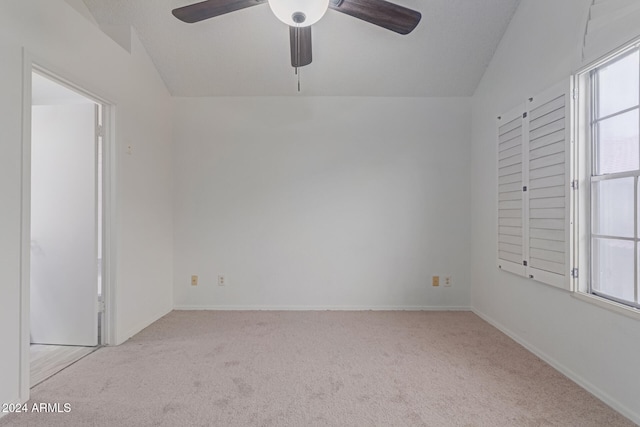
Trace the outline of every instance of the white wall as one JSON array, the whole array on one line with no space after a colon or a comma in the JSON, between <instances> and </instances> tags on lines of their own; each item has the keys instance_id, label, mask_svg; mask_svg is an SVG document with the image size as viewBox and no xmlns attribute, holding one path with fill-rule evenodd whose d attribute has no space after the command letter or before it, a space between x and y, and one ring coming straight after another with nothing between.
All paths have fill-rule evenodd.
<instances>
[{"instance_id":1,"label":"white wall","mask_svg":"<svg viewBox=\"0 0 640 427\"><path fill-rule=\"evenodd\" d=\"M63 0L72 7L86 19L93 23L96 27L99 25L85 4L83 0Z\"/></svg>"},{"instance_id":2,"label":"white wall","mask_svg":"<svg viewBox=\"0 0 640 427\"><path fill-rule=\"evenodd\" d=\"M640 423L640 371L637 364L640 351L640 322L573 298L568 293L500 271L496 267L496 117L571 74L584 30L584 20L591 0L523 0L520 5L473 99L473 134L471 167L472 253L472 301L473 309L618 410Z\"/></svg>"},{"instance_id":3,"label":"white wall","mask_svg":"<svg viewBox=\"0 0 640 427\"><path fill-rule=\"evenodd\" d=\"M121 342L171 309L172 305L171 279L172 275L171 150L171 114L169 94L138 40L134 38L132 53L128 53L62 0L0 1L0 130L0 306L0 402L12 402L19 398L19 381L20 259L22 119L23 47L42 64L88 90L116 104L117 198L116 228L118 253L116 341ZM125 148L132 145L132 154L127 156Z\"/></svg>"},{"instance_id":4,"label":"white wall","mask_svg":"<svg viewBox=\"0 0 640 427\"><path fill-rule=\"evenodd\" d=\"M174 99L175 210L174 215L174 291L176 307L244 308L444 308L469 306L468 244L470 99L368 98L261 98ZM453 287L431 288L431 274L453 275ZM226 287L217 286L217 275L226 275ZM189 285L192 273L200 276L199 286Z\"/></svg>"}]
</instances>

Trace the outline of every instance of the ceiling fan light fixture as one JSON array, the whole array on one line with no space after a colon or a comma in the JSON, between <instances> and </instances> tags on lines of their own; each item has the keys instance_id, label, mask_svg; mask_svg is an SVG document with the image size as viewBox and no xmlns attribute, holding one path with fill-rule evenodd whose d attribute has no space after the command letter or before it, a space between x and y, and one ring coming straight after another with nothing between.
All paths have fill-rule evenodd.
<instances>
[{"instance_id":1,"label":"ceiling fan light fixture","mask_svg":"<svg viewBox=\"0 0 640 427\"><path fill-rule=\"evenodd\" d=\"M293 27L297 26L301 27L313 25L322 18L328 8L329 0L268 0L269 5L276 17L286 24Z\"/></svg>"}]
</instances>

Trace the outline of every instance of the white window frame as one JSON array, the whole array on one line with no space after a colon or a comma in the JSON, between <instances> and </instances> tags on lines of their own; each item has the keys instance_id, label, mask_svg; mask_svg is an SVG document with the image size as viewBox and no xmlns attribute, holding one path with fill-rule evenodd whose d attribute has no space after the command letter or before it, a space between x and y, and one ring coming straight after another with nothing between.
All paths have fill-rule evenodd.
<instances>
[{"instance_id":1,"label":"white window frame","mask_svg":"<svg viewBox=\"0 0 640 427\"><path fill-rule=\"evenodd\" d=\"M640 308L615 299L595 294L591 289L591 205L592 137L593 107L592 96L593 90L592 71L615 61L632 52L640 49L640 38L639 38L577 71L574 76L573 112L574 120L574 135L571 154L572 162L572 178L577 184L577 189L573 203L573 236L572 243L573 262L577 267L578 276L573 278L572 295L580 299L636 319L640 319ZM640 279L638 275L638 254L635 253L635 266L636 284ZM639 237L638 222L638 212L636 212L636 228L634 242ZM632 176L639 176L638 172L621 174ZM638 210L638 200L635 200L635 209ZM636 190L634 198L638 198ZM634 292L638 293L638 285Z\"/></svg>"}]
</instances>

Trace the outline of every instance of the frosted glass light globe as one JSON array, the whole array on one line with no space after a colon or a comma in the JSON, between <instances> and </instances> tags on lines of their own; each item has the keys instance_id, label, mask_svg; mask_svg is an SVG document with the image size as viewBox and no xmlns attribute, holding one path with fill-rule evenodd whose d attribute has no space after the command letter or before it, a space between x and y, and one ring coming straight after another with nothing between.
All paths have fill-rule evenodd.
<instances>
[{"instance_id":1,"label":"frosted glass light globe","mask_svg":"<svg viewBox=\"0 0 640 427\"><path fill-rule=\"evenodd\" d=\"M268 0L271 9L278 19L290 26L297 27L295 26L303 27L312 25L321 19L328 8L329 0Z\"/></svg>"}]
</instances>

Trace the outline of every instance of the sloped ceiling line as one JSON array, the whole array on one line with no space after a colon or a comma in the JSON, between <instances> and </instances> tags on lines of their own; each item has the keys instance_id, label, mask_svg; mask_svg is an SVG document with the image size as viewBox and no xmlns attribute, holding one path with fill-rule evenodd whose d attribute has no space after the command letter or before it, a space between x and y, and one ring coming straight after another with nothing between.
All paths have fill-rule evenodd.
<instances>
[{"instance_id":1,"label":"sloped ceiling line","mask_svg":"<svg viewBox=\"0 0 640 427\"><path fill-rule=\"evenodd\" d=\"M424 18L410 35L403 36L331 10L313 27L313 62L302 69L304 82L302 95L317 96L382 96L443 97L472 96L520 0L393 0L398 4L421 12ZM259 5L194 24L185 24L171 15L171 10L198 1L194 0L83 0L99 25L104 28L131 26L136 31L172 95L180 97L233 96L297 96L296 78L290 64L288 28L273 15L268 5Z\"/></svg>"}]
</instances>

